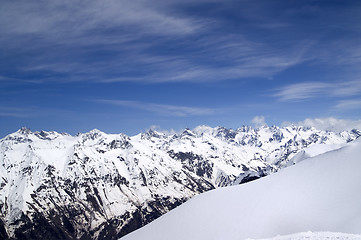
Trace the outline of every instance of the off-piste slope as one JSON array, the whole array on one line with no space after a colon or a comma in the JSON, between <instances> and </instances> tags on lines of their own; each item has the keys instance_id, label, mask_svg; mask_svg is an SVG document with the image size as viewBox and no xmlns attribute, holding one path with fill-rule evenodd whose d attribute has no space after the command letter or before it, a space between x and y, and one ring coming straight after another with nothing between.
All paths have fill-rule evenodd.
<instances>
[{"instance_id":1,"label":"off-piste slope","mask_svg":"<svg viewBox=\"0 0 361 240\"><path fill-rule=\"evenodd\" d=\"M309 231L316 232L337 232L361 235L361 140L359 139L342 148L308 159L272 175L241 185L217 189L199 195L146 226L126 236L121 240L163 240L179 240L190 239L204 240L262 238L270 238L279 235L286 235Z\"/></svg>"}]
</instances>

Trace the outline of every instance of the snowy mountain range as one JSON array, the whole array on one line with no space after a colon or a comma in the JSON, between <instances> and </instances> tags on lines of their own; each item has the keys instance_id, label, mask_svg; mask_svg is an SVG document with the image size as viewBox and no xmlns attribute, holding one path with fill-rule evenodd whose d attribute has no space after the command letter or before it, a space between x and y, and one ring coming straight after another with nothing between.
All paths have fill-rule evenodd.
<instances>
[{"instance_id":1,"label":"snowy mountain range","mask_svg":"<svg viewBox=\"0 0 361 240\"><path fill-rule=\"evenodd\" d=\"M146 226L126 236L121 240L166 240L170 239L175 240L191 239L204 240L214 240L225 239L229 240L248 239L291 240L304 240L308 239L319 240L361 239L361 173L361 138L341 148L312 157L298 164L256 181L236 186L217 189L196 196L181 206L173 210Z\"/></svg>"},{"instance_id":2,"label":"snowy mountain range","mask_svg":"<svg viewBox=\"0 0 361 240\"><path fill-rule=\"evenodd\" d=\"M339 132L323 131L312 128L295 126L283 127L261 127L256 129L246 126L235 130L219 127L200 126L192 130L186 129L180 134L166 134L152 130L130 137L123 134L108 134L95 130L73 136L64 133L50 132L32 132L28 129L24 128L0 140L0 239L16 238L31 239L116 239L150 222L196 195L217 188L245 183L270 174L314 156L342 147L361 136L361 131L357 130Z\"/></svg>"}]
</instances>

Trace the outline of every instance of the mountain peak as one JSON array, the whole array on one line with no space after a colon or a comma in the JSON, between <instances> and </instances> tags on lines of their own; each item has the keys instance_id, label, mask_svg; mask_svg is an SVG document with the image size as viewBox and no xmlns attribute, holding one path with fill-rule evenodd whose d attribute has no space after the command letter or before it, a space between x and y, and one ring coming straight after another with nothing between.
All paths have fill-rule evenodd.
<instances>
[{"instance_id":1,"label":"mountain peak","mask_svg":"<svg viewBox=\"0 0 361 240\"><path fill-rule=\"evenodd\" d=\"M196 135L192 132L193 131L188 128L186 128L180 135L180 137L185 137L186 136L193 137Z\"/></svg>"},{"instance_id":2,"label":"mountain peak","mask_svg":"<svg viewBox=\"0 0 361 240\"><path fill-rule=\"evenodd\" d=\"M31 133L30 129L24 128L0 140L0 208L0 229L2 223L14 239L16 232L20 232L18 238L29 231L40 239L44 237L42 232L31 227L44 223L42 219L46 219L49 233L55 228L70 239L93 239L115 233L114 240L134 229L151 221L197 194L216 188L250 181L270 174L304 160L309 156L322 153L313 149L305 154L295 155L304 149L328 145L326 150L335 149L346 142L355 140L360 131L346 132L339 134L316 130L273 128L255 129L245 126L236 130L220 127L198 126L194 130L186 129L180 134L168 135L152 129L132 137L121 134L107 134L97 129L74 136L66 135L51 131L43 131Z\"/></svg>"},{"instance_id":3,"label":"mountain peak","mask_svg":"<svg viewBox=\"0 0 361 240\"><path fill-rule=\"evenodd\" d=\"M86 133L82 133L80 135L79 133L80 137L81 135L84 141L91 140L95 140L101 138L102 136L106 136L107 134L97 129L94 129Z\"/></svg>"},{"instance_id":4,"label":"mountain peak","mask_svg":"<svg viewBox=\"0 0 361 240\"><path fill-rule=\"evenodd\" d=\"M29 129L31 128L23 127L21 128L16 132L23 135L28 135L32 133L33 132Z\"/></svg>"},{"instance_id":5,"label":"mountain peak","mask_svg":"<svg viewBox=\"0 0 361 240\"><path fill-rule=\"evenodd\" d=\"M156 138L160 138L165 136L165 134L157 131L153 129L150 129L148 130L144 133L141 134L141 138L144 139L149 139L153 137Z\"/></svg>"}]
</instances>

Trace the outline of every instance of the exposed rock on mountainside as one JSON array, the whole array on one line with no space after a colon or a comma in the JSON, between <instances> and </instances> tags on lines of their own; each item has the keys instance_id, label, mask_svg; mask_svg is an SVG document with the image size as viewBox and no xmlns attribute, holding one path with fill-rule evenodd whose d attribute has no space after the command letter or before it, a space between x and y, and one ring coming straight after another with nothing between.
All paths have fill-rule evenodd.
<instances>
[{"instance_id":1,"label":"exposed rock on mountainside","mask_svg":"<svg viewBox=\"0 0 361 240\"><path fill-rule=\"evenodd\" d=\"M153 130L131 137L121 134L106 134L97 130L75 136L53 132L32 132L28 129L24 128L0 140L0 238L51 239L116 239L148 223L197 194L219 187L246 182L269 174L287 166L294 164L310 155L309 153L293 158L296 154L310 146L325 145L335 148L360 136L361 132L357 130L339 133L320 131L313 128L293 127L262 127L258 129L243 127L235 130L219 127L215 128L201 126L192 130L186 129L183 133L168 135Z\"/></svg>"}]
</instances>

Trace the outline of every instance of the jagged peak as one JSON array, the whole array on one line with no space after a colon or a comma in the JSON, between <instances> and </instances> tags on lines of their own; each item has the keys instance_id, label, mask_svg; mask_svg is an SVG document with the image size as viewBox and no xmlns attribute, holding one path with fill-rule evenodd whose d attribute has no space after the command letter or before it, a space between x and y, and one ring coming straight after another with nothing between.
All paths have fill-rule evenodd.
<instances>
[{"instance_id":1,"label":"jagged peak","mask_svg":"<svg viewBox=\"0 0 361 240\"><path fill-rule=\"evenodd\" d=\"M7 140L19 142L30 142L32 141L29 136L33 132L29 129L31 128L23 127L17 131L6 136L2 139L0 140L3 141L7 141Z\"/></svg>"},{"instance_id":2,"label":"jagged peak","mask_svg":"<svg viewBox=\"0 0 361 240\"><path fill-rule=\"evenodd\" d=\"M86 133L81 133L77 135L82 136L84 140L88 140L89 139L94 140L106 135L105 133L97 129L92 129L92 130Z\"/></svg>"},{"instance_id":3,"label":"jagged peak","mask_svg":"<svg viewBox=\"0 0 361 240\"><path fill-rule=\"evenodd\" d=\"M278 131L276 130L280 130L280 127L275 125L271 125L273 126L269 126L270 129Z\"/></svg>"},{"instance_id":4,"label":"jagged peak","mask_svg":"<svg viewBox=\"0 0 361 240\"><path fill-rule=\"evenodd\" d=\"M53 131L48 132L46 131L41 130L40 132L38 131L34 132L34 135L38 137L40 139L47 140L51 140L55 138L59 135L57 132Z\"/></svg>"},{"instance_id":5,"label":"jagged peak","mask_svg":"<svg viewBox=\"0 0 361 240\"><path fill-rule=\"evenodd\" d=\"M293 124L291 124L287 126L286 125L285 129L296 131L298 132L303 131L311 131L309 130L313 131L318 130L315 127L311 126L305 126Z\"/></svg>"},{"instance_id":6,"label":"jagged peak","mask_svg":"<svg viewBox=\"0 0 361 240\"><path fill-rule=\"evenodd\" d=\"M250 126L246 125L243 125L243 126L237 129L236 131L239 132L249 132L254 131L254 128Z\"/></svg>"},{"instance_id":7,"label":"jagged peak","mask_svg":"<svg viewBox=\"0 0 361 240\"><path fill-rule=\"evenodd\" d=\"M116 134L116 138L124 139L128 140L131 138L129 136L123 133L118 133L120 134Z\"/></svg>"},{"instance_id":8,"label":"jagged peak","mask_svg":"<svg viewBox=\"0 0 361 240\"><path fill-rule=\"evenodd\" d=\"M188 136L192 136L192 137L196 136L193 131L188 128L186 128L180 135L180 137Z\"/></svg>"},{"instance_id":9,"label":"jagged peak","mask_svg":"<svg viewBox=\"0 0 361 240\"><path fill-rule=\"evenodd\" d=\"M237 133L231 128L220 127L216 127L217 132L216 133L216 137L218 137L223 138L227 140L234 139Z\"/></svg>"},{"instance_id":10,"label":"jagged peak","mask_svg":"<svg viewBox=\"0 0 361 240\"><path fill-rule=\"evenodd\" d=\"M104 132L103 132L98 129L95 128L91 130L87 133L92 134L104 134Z\"/></svg>"},{"instance_id":11,"label":"jagged peak","mask_svg":"<svg viewBox=\"0 0 361 240\"><path fill-rule=\"evenodd\" d=\"M23 127L21 128L16 132L23 135L28 135L32 133L31 129L27 127Z\"/></svg>"},{"instance_id":12,"label":"jagged peak","mask_svg":"<svg viewBox=\"0 0 361 240\"><path fill-rule=\"evenodd\" d=\"M351 133L355 134L357 138L361 136L361 131L357 129L353 129L352 128Z\"/></svg>"},{"instance_id":13,"label":"jagged peak","mask_svg":"<svg viewBox=\"0 0 361 240\"><path fill-rule=\"evenodd\" d=\"M163 135L163 133L156 131L158 130L153 129L149 129L149 130L145 132L145 133L155 137L157 137L161 135Z\"/></svg>"},{"instance_id":14,"label":"jagged peak","mask_svg":"<svg viewBox=\"0 0 361 240\"><path fill-rule=\"evenodd\" d=\"M166 134L157 131L153 129L150 129L145 132L141 134L142 139L148 139L152 137L158 138L166 136L164 135Z\"/></svg>"}]
</instances>

